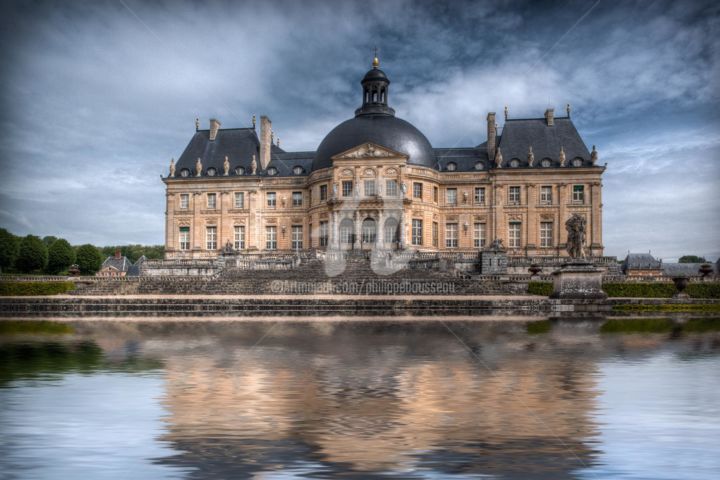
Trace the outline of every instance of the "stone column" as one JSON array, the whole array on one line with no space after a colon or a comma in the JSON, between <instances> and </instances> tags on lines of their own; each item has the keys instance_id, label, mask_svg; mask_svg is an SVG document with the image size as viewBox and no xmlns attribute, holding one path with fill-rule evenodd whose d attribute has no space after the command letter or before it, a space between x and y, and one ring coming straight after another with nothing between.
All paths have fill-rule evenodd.
<instances>
[{"instance_id":1,"label":"stone column","mask_svg":"<svg viewBox=\"0 0 720 480\"><path fill-rule=\"evenodd\" d=\"M166 220L165 243L166 251L177 249L175 238L176 234L174 226L174 212L176 201L176 194L166 193Z\"/></svg>"},{"instance_id":2,"label":"stone column","mask_svg":"<svg viewBox=\"0 0 720 480\"><path fill-rule=\"evenodd\" d=\"M229 225L228 212L228 207L227 203L229 196L229 192L225 191L219 192L220 198L220 218L218 228L218 247L222 250L229 239L233 243L233 236L231 233L231 228Z\"/></svg>"},{"instance_id":3,"label":"stone column","mask_svg":"<svg viewBox=\"0 0 720 480\"><path fill-rule=\"evenodd\" d=\"M354 240L353 248L357 250L361 249L361 240L362 216L357 210L354 214L355 221L354 224L355 239Z\"/></svg>"},{"instance_id":4,"label":"stone column","mask_svg":"<svg viewBox=\"0 0 720 480\"><path fill-rule=\"evenodd\" d=\"M192 197L193 218L191 227L192 245L192 251L198 251L203 249L204 225L202 225L201 209L202 205L202 194L198 192L193 192Z\"/></svg>"},{"instance_id":5,"label":"stone column","mask_svg":"<svg viewBox=\"0 0 720 480\"><path fill-rule=\"evenodd\" d=\"M383 227L383 223L384 219L383 210L381 209L378 213L376 220L376 248L380 249L384 249L384 242L383 233L384 235Z\"/></svg>"},{"instance_id":6,"label":"stone column","mask_svg":"<svg viewBox=\"0 0 720 480\"><path fill-rule=\"evenodd\" d=\"M527 235L525 244L526 248L526 254L535 249L539 246L538 223L538 218L536 206L538 201L537 188L535 185L531 184L527 186L527 204L526 208L527 212L526 220L527 226L525 229Z\"/></svg>"},{"instance_id":7,"label":"stone column","mask_svg":"<svg viewBox=\"0 0 720 480\"><path fill-rule=\"evenodd\" d=\"M506 226L503 224L504 220L504 211L502 190L503 186L499 185L495 185L493 191L493 220L494 238L490 239L490 243L495 239L502 239L506 249L509 246L506 231Z\"/></svg>"},{"instance_id":8,"label":"stone column","mask_svg":"<svg viewBox=\"0 0 720 480\"><path fill-rule=\"evenodd\" d=\"M248 212L248 223L246 237L247 248L250 249L258 248L256 208L257 196L257 191L253 190L247 192Z\"/></svg>"},{"instance_id":9,"label":"stone column","mask_svg":"<svg viewBox=\"0 0 720 480\"><path fill-rule=\"evenodd\" d=\"M559 223L559 240L558 247L561 254L565 251L565 245L567 241L567 232L565 228L566 214L566 207L567 201L566 197L567 193L566 191L567 183L560 183L558 186Z\"/></svg>"},{"instance_id":10,"label":"stone column","mask_svg":"<svg viewBox=\"0 0 720 480\"><path fill-rule=\"evenodd\" d=\"M602 207L601 202L601 182L593 182L591 185L591 247L593 254L598 254L602 244L601 232L602 228L602 224L601 211Z\"/></svg>"}]
</instances>

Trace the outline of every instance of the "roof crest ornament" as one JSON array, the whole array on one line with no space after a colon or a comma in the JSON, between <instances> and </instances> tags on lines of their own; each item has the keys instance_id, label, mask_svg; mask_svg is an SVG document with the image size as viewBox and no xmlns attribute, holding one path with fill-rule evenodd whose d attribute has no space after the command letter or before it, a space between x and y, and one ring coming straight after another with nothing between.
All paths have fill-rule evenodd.
<instances>
[{"instance_id":1,"label":"roof crest ornament","mask_svg":"<svg viewBox=\"0 0 720 480\"><path fill-rule=\"evenodd\" d=\"M508 119L509 110L507 105L505 105L504 110L504 116L505 120L509 120Z\"/></svg>"},{"instance_id":2,"label":"roof crest ornament","mask_svg":"<svg viewBox=\"0 0 720 480\"><path fill-rule=\"evenodd\" d=\"M253 114L252 117L252 126L254 130L256 127L256 115Z\"/></svg>"},{"instance_id":3,"label":"roof crest ornament","mask_svg":"<svg viewBox=\"0 0 720 480\"><path fill-rule=\"evenodd\" d=\"M176 169L175 165L174 158L171 158L170 167L169 169L170 173L170 177L175 177L175 173Z\"/></svg>"},{"instance_id":4,"label":"roof crest ornament","mask_svg":"<svg viewBox=\"0 0 720 480\"><path fill-rule=\"evenodd\" d=\"M201 176L202 168L202 163L200 157L198 157L196 161L195 167L196 171L196 176L199 177Z\"/></svg>"},{"instance_id":5,"label":"roof crest ornament","mask_svg":"<svg viewBox=\"0 0 720 480\"><path fill-rule=\"evenodd\" d=\"M598 159L598 153L595 145L593 145L590 158L592 165L595 165Z\"/></svg>"},{"instance_id":6,"label":"roof crest ornament","mask_svg":"<svg viewBox=\"0 0 720 480\"><path fill-rule=\"evenodd\" d=\"M374 57L372 63L372 67L375 68L379 68L379 59L377 53L377 47L375 47L374 50Z\"/></svg>"},{"instance_id":7,"label":"roof crest ornament","mask_svg":"<svg viewBox=\"0 0 720 480\"><path fill-rule=\"evenodd\" d=\"M570 118L571 114L571 106L568 102L566 105L566 109L567 117Z\"/></svg>"},{"instance_id":8,"label":"roof crest ornament","mask_svg":"<svg viewBox=\"0 0 720 480\"><path fill-rule=\"evenodd\" d=\"M195 124L196 132L199 131L200 123L199 119L197 116L195 119Z\"/></svg>"},{"instance_id":9,"label":"roof crest ornament","mask_svg":"<svg viewBox=\"0 0 720 480\"><path fill-rule=\"evenodd\" d=\"M503 160L501 149L499 146L496 150L495 160L496 168L502 168L502 164Z\"/></svg>"},{"instance_id":10,"label":"roof crest ornament","mask_svg":"<svg viewBox=\"0 0 720 480\"><path fill-rule=\"evenodd\" d=\"M253 154L251 164L251 174L254 175L255 175L257 170L257 165L256 156L257 155Z\"/></svg>"}]
</instances>

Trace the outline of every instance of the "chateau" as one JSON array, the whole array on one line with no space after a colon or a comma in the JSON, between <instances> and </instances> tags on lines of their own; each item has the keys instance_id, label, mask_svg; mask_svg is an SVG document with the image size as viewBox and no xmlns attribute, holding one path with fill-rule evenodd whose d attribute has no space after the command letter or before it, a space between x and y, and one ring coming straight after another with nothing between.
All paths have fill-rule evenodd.
<instances>
[{"instance_id":1,"label":"chateau","mask_svg":"<svg viewBox=\"0 0 720 480\"><path fill-rule=\"evenodd\" d=\"M416 250L422 252L476 252L499 240L510 256L567 256L565 220L578 213L587 223L586 251L590 256L603 256L601 176L606 167L597 165L597 150L588 151L571 120L569 105L564 117L557 117L549 108L542 118L510 119L506 107L504 128L499 133L494 112L487 115L487 141L472 147L434 148L420 130L398 117L389 105L389 77L380 69L377 57L362 80L362 102L354 116L329 132L315 151L287 152L274 139L271 120L262 115L258 134L253 116L253 127L224 129L215 118L204 131L196 119L196 132L176 163L172 160L168 177L163 178L167 195L165 248L167 259L215 258L225 250L249 252L320 250Z\"/></svg>"}]
</instances>

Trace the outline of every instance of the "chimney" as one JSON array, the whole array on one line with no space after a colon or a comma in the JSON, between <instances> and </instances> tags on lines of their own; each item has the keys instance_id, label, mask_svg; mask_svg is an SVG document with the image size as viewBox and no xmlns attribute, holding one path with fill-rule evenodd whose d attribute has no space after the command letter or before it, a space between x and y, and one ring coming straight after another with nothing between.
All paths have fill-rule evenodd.
<instances>
[{"instance_id":1,"label":"chimney","mask_svg":"<svg viewBox=\"0 0 720 480\"><path fill-rule=\"evenodd\" d=\"M545 116L546 122L548 126L553 126L554 124L554 109L548 108L545 112Z\"/></svg>"},{"instance_id":2,"label":"chimney","mask_svg":"<svg viewBox=\"0 0 720 480\"><path fill-rule=\"evenodd\" d=\"M272 134L272 124L270 119L263 114L260 119L260 169L265 170L270 162L271 156Z\"/></svg>"},{"instance_id":3,"label":"chimney","mask_svg":"<svg viewBox=\"0 0 720 480\"><path fill-rule=\"evenodd\" d=\"M497 127L495 121L495 112L489 112L487 116L487 150L489 159L494 159L496 150L496 139Z\"/></svg>"},{"instance_id":4,"label":"chimney","mask_svg":"<svg viewBox=\"0 0 720 480\"><path fill-rule=\"evenodd\" d=\"M219 129L221 124L219 120L213 118L211 119L210 120L210 133L209 137L210 141L214 141L216 138Z\"/></svg>"},{"instance_id":5,"label":"chimney","mask_svg":"<svg viewBox=\"0 0 720 480\"><path fill-rule=\"evenodd\" d=\"M116 249L115 252L114 257L119 260L121 257L121 251L120 249Z\"/></svg>"}]
</instances>

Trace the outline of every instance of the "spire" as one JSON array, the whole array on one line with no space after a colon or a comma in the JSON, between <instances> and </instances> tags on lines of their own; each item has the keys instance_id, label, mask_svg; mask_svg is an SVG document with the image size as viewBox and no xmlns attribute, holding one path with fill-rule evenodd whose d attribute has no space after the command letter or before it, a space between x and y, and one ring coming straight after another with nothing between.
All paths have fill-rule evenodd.
<instances>
[{"instance_id":1,"label":"spire","mask_svg":"<svg viewBox=\"0 0 720 480\"><path fill-rule=\"evenodd\" d=\"M374 52L374 57L372 63L372 67L376 69L379 68L379 59L377 53L377 47L375 47Z\"/></svg>"},{"instance_id":2,"label":"spire","mask_svg":"<svg viewBox=\"0 0 720 480\"><path fill-rule=\"evenodd\" d=\"M590 158L593 165L597 162L598 158L598 153L595 145L593 145Z\"/></svg>"}]
</instances>

